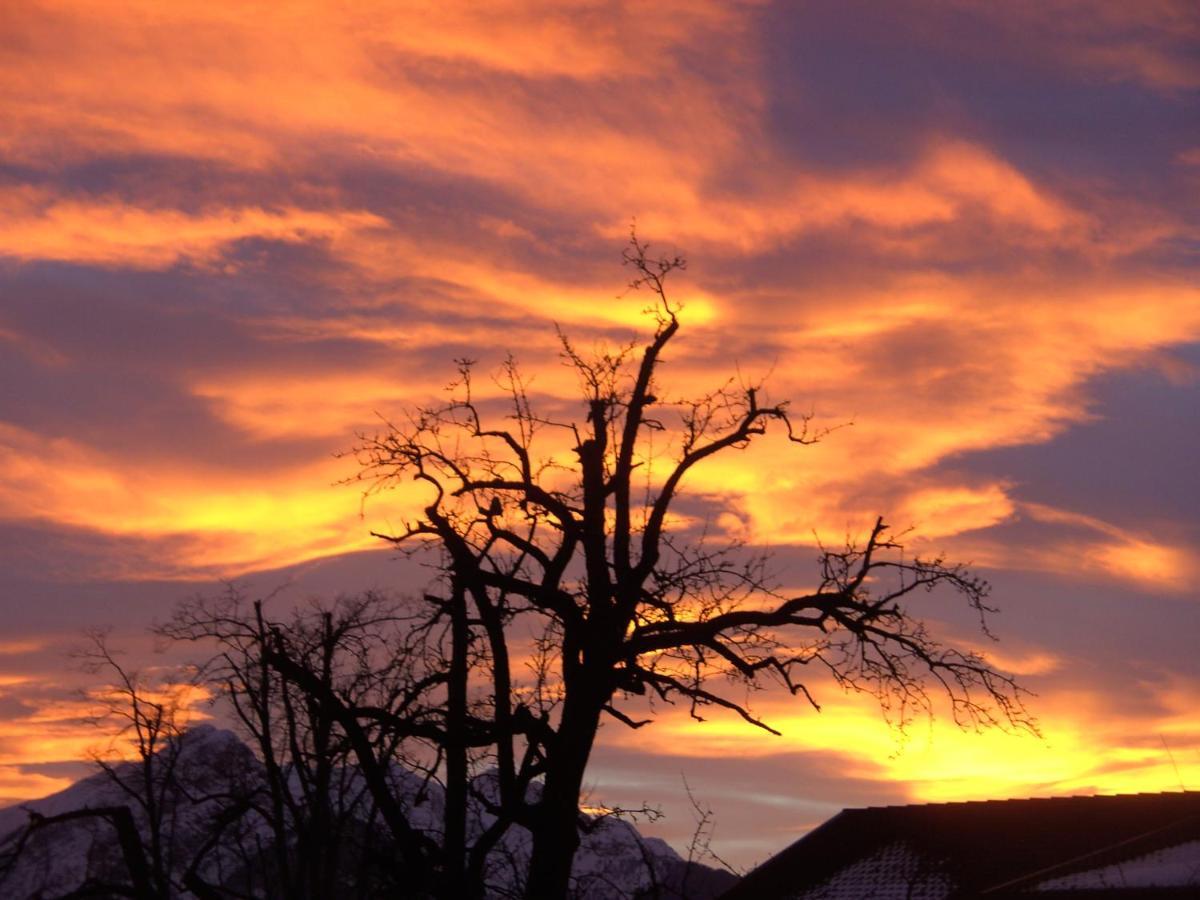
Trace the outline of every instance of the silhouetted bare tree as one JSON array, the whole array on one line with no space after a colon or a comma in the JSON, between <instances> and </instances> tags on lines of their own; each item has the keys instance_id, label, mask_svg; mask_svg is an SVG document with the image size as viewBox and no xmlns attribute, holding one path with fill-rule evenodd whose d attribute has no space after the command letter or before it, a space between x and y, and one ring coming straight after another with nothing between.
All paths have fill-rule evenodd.
<instances>
[{"instance_id":1,"label":"silhouetted bare tree","mask_svg":"<svg viewBox=\"0 0 1200 900\"><path fill-rule=\"evenodd\" d=\"M464 872L447 865L443 849L447 832L458 825L465 846L466 801L452 808L430 784L446 767L446 683L450 676L440 648L445 641L438 615L414 617L403 604L373 593L308 604L274 620L263 607L230 588L224 595L186 600L156 633L171 640L200 643L207 658L199 667L156 666L149 675L124 667L100 631L76 654L101 683L87 694L96 711L89 720L113 737L108 749L94 753L103 786L89 807L53 815L30 814L29 823L0 844L0 885L64 885L68 896L124 896L160 900L182 896L300 900L410 896L463 897ZM253 747L186 726L198 691L212 691ZM55 876L54 837L69 828L92 845L85 860L71 860L80 878Z\"/></svg>"},{"instance_id":2,"label":"silhouetted bare tree","mask_svg":"<svg viewBox=\"0 0 1200 900\"><path fill-rule=\"evenodd\" d=\"M177 808L182 800L175 772L181 753L192 684L185 674L174 670L155 680L123 665L110 647L104 631L89 632L86 644L74 654L85 671L100 678L103 686L92 690L87 698L98 707L91 720L113 735L114 746L93 752L92 758L144 823L148 874L156 896L169 897L173 874L179 870L174 835ZM123 833L124 817L114 815L110 820L127 843L129 837ZM134 766L123 765L129 748L134 752Z\"/></svg>"},{"instance_id":3,"label":"silhouetted bare tree","mask_svg":"<svg viewBox=\"0 0 1200 900\"><path fill-rule=\"evenodd\" d=\"M1016 684L973 653L941 645L903 605L911 593L946 588L957 591L983 619L988 586L959 565L907 555L881 518L863 542L822 554L818 587L801 596L781 596L769 582L764 560L735 543L723 546L672 532L669 517L689 474L716 455L742 449L774 427L800 448L823 436L784 403L767 403L761 386L732 381L695 399L665 400L657 378L665 351L680 329L679 309L667 296L666 281L685 264L681 258L652 258L634 235L624 259L636 274L632 286L650 291L657 328L650 342L586 356L561 335L562 357L578 376L583 392L580 421L547 417L535 410L517 365L510 358L499 375L510 405L498 425L472 391L472 362L463 360L448 403L414 411L406 423L363 438L357 450L368 495L412 478L428 487L430 499L419 517L397 532L377 535L400 546L435 544L442 555L448 609L455 624L459 661L473 648L470 683L488 707L480 743L491 742L499 789L491 807L499 822L524 824L534 835L525 896L542 900L567 897L573 856L579 844L579 799L585 771L604 714L634 728L644 725L627 703L632 694L686 702L697 719L702 706L719 706L770 732L746 704L713 687L712 676L722 672L752 685L770 678L817 706L799 672L820 667L844 686L871 691L904 722L916 708L928 707L930 682L945 692L960 723L979 725L1028 724ZM539 440L549 429L569 435L574 457L569 463L541 453ZM452 713L444 736L447 765L461 767L466 731L456 734ZM513 667L518 644L531 644L537 676L529 685ZM649 437L664 433L675 438L671 455L657 456Z\"/></svg>"},{"instance_id":4,"label":"silhouetted bare tree","mask_svg":"<svg viewBox=\"0 0 1200 900\"><path fill-rule=\"evenodd\" d=\"M448 678L437 651L436 622L414 621L401 604L374 593L296 609L286 620L271 620L261 601L249 602L233 589L216 598L197 597L180 605L170 621L156 630L165 637L216 647L200 674L219 690L262 762L263 777L251 805L273 836L258 852L273 875L262 894L300 900L376 894L402 888L415 897L438 891L442 843L412 822L410 804L421 790L405 792L420 776L435 777L445 742L440 688ZM374 833L382 826L388 837L381 841Z\"/></svg>"},{"instance_id":5,"label":"silhouetted bare tree","mask_svg":"<svg viewBox=\"0 0 1200 900\"><path fill-rule=\"evenodd\" d=\"M110 646L106 631L89 631L85 644L72 654L82 669L98 681L84 696L94 711L84 719L108 735L108 744L90 752L106 790L101 804L44 815L29 809L29 825L7 836L0 854L0 894L8 878L30 853L44 857L44 868L51 874L64 863L52 856L53 833L67 828L98 837L97 847L113 847L111 857L85 861L82 882L63 896L127 896L147 900L167 900L186 890L203 899L216 894L200 874L229 824L243 812L221 784L214 795L214 786L180 770L191 740L186 726L199 685L187 667L163 667L148 672L128 667ZM211 812L209 841L182 834L195 824L197 811ZM50 842L42 847L40 839L49 836Z\"/></svg>"}]
</instances>

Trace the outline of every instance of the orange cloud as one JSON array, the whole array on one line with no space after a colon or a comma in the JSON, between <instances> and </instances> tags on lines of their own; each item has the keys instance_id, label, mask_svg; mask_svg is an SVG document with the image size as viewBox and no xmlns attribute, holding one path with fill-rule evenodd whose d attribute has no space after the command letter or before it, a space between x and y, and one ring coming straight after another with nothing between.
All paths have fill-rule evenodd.
<instances>
[{"instance_id":1,"label":"orange cloud","mask_svg":"<svg viewBox=\"0 0 1200 900\"><path fill-rule=\"evenodd\" d=\"M995 563L1072 575L1089 574L1114 578L1154 590L1180 592L1191 590L1200 571L1200 558L1193 547L1154 539L1147 535L1136 534L1096 518L1035 503L1020 503L1020 511L1035 521L1062 525L1074 532L1083 531L1087 537L1065 536L1047 546L1011 547L999 552L1004 561L994 558Z\"/></svg>"},{"instance_id":2,"label":"orange cloud","mask_svg":"<svg viewBox=\"0 0 1200 900\"><path fill-rule=\"evenodd\" d=\"M462 317L484 315L542 323L542 344L553 353L556 345L551 324L645 329L652 320L646 314L649 298L643 293L619 290L619 280L614 284L611 271L604 273L604 281L589 279L581 283L552 278L517 266L502 258L488 259L484 253L465 256L454 242L419 239L393 233L378 232L371 238L357 241L345 251L346 258L358 266L354 276L386 285L399 276L430 279L457 288L456 307ZM720 299L694 283L680 282L672 294L672 301L682 307L691 326L701 326L721 320ZM368 339L374 339L371 328L350 332ZM443 324L435 334L443 343L449 335ZM446 298L439 296L429 304L438 303L444 312ZM412 302L422 304L419 294Z\"/></svg>"},{"instance_id":3,"label":"orange cloud","mask_svg":"<svg viewBox=\"0 0 1200 900\"><path fill-rule=\"evenodd\" d=\"M698 29L717 31L740 27L736 9L717 3L666 3L655 17L646 18L636 3L602 3L595 0L576 0L570 3L524 3L511 0L494 0L468 7L441 3L413 3L410 9L398 9L395 4L371 4L363 18L382 30L388 45L416 55L464 62L533 77L606 78L615 70L649 73L664 68L672 50L689 42Z\"/></svg>"},{"instance_id":4,"label":"orange cloud","mask_svg":"<svg viewBox=\"0 0 1200 900\"><path fill-rule=\"evenodd\" d=\"M1195 554L1189 548L1166 546L1146 540L1127 539L1122 542L1088 548L1085 552L1087 560L1093 561L1111 574L1123 579L1169 590L1181 591L1190 590L1196 585L1195 576L1200 570Z\"/></svg>"},{"instance_id":5,"label":"orange cloud","mask_svg":"<svg viewBox=\"0 0 1200 900\"><path fill-rule=\"evenodd\" d=\"M275 377L257 374L235 380L204 382L190 388L194 394L211 402L215 411L221 418L257 439L332 437L345 444L356 431L380 424L375 413L400 408L416 393L417 385L397 376L313 373L309 376ZM429 393L434 393L431 385L426 386Z\"/></svg>"},{"instance_id":6,"label":"orange cloud","mask_svg":"<svg viewBox=\"0 0 1200 900\"><path fill-rule=\"evenodd\" d=\"M649 22L633 8L534 9L507 6L492 12L421 2L409 7L307 3L279 4L253 15L223 5L182 3L144 13L124 7L120 16L101 4L82 2L30 6L10 16L8 53L18 58L6 70L10 98L38 96L38 103L9 100L3 109L11 126L8 152L30 158L90 155L119 148L208 159L251 170L294 165L315 136L325 146L497 182L536 201L573 209L602 203L626 219L631 197L687 195L709 164L695 156L725 156L738 141L737 120L715 95L683 78L664 79L664 89L642 99L634 110L608 91L615 72L623 81L680 68L669 48L701 39L711 41L731 62L738 62L739 11L720 4L686 4ZM566 64L580 89L605 110L598 115L548 120L534 97L486 87L499 70L530 77L558 76ZM58 137L64 115L72 119L71 133ZM642 134L646 122L658 122L652 135Z\"/></svg>"},{"instance_id":7,"label":"orange cloud","mask_svg":"<svg viewBox=\"0 0 1200 900\"><path fill-rule=\"evenodd\" d=\"M71 696L70 679L56 680L30 675L19 678L20 689L43 699L20 701L17 713L8 712L0 720L0 802L34 799L67 788L75 778L49 776L31 770L41 765L77 761L103 756L107 758L128 759L136 755L137 749L129 735L118 734L122 721L92 723L92 719L114 699L119 707L122 699L102 687L90 689L84 696ZM205 709L212 695L206 688L168 681L145 686L143 697L176 706L180 713L178 722L181 726L211 718ZM7 697L19 697L22 691L4 691Z\"/></svg>"},{"instance_id":8,"label":"orange cloud","mask_svg":"<svg viewBox=\"0 0 1200 900\"><path fill-rule=\"evenodd\" d=\"M0 201L9 211L0 227L0 254L27 260L48 260L137 269L164 269L182 260L200 263L213 263L224 248L236 241L257 238L294 243L337 240L359 230L383 225L383 220L371 214L356 212L330 214L297 209L227 208L193 215L175 210L149 210L125 203L81 202L53 198L27 191L0 192Z\"/></svg>"},{"instance_id":9,"label":"orange cloud","mask_svg":"<svg viewBox=\"0 0 1200 900\"><path fill-rule=\"evenodd\" d=\"M939 139L908 169L897 172L893 167L863 170L848 176L830 176L798 171L775 172L759 193L734 200L682 194L685 204L658 203L655 209L639 219L650 233L670 235L679 241L732 246L744 251L765 248L801 234L850 225L896 231L969 220L977 216L1008 226L1003 239L1017 242L1050 240L1074 243L1082 239L1086 218L1030 181L1026 176L985 148L961 140ZM619 222L605 231L616 239L622 230Z\"/></svg>"}]
</instances>

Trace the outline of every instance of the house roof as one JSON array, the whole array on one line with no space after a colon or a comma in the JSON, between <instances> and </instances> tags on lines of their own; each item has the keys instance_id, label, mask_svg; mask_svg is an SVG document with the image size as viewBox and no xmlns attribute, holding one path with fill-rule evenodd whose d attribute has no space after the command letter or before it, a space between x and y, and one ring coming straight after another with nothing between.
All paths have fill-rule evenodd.
<instances>
[{"instance_id":1,"label":"house roof","mask_svg":"<svg viewBox=\"0 0 1200 900\"><path fill-rule=\"evenodd\" d=\"M1144 868L1165 851L1175 852L1173 863L1183 896L1200 896L1200 857L1186 855L1200 849L1200 792L1167 793L967 802L845 810L754 870L723 896L722 900L765 900L788 897L829 900L949 900L966 897L1102 897L1171 896L1171 891L1144 892L1150 885L1137 885L1132 893L1113 877L1098 875L1119 864L1140 860ZM1189 857L1198 864L1188 871Z\"/></svg>"}]
</instances>

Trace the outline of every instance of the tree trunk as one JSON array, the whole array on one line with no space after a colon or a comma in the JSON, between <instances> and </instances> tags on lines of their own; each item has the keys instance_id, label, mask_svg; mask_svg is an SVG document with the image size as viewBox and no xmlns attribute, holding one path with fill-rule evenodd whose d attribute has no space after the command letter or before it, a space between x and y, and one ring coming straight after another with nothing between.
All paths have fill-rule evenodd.
<instances>
[{"instance_id":1,"label":"tree trunk","mask_svg":"<svg viewBox=\"0 0 1200 900\"><path fill-rule=\"evenodd\" d=\"M446 783L443 850L445 855L442 894L448 898L465 898L468 894L464 880L466 852L466 830L468 795L468 766L466 733L469 637L466 601L462 587L455 583L450 602L452 648L448 686L445 748L446 768Z\"/></svg>"},{"instance_id":2,"label":"tree trunk","mask_svg":"<svg viewBox=\"0 0 1200 900\"><path fill-rule=\"evenodd\" d=\"M590 698L587 702L572 701L568 695L537 814L537 823L533 832L533 850L525 892L527 900L565 900L568 894L573 859L580 842L578 822L578 805L585 772L599 722L601 706Z\"/></svg>"}]
</instances>

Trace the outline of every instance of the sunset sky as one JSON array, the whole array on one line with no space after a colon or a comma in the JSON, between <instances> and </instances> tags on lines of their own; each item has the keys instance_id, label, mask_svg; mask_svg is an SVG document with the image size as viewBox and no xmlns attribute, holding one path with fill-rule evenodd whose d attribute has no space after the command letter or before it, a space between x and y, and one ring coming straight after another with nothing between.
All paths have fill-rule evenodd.
<instances>
[{"instance_id":1,"label":"sunset sky","mask_svg":"<svg viewBox=\"0 0 1200 900\"><path fill-rule=\"evenodd\" d=\"M717 814L716 851L742 866L761 859L846 805L1200 787L1200 8L1191 0L738 3L284 2L21 0L0 4L0 792L5 803L64 788L96 735L77 726L79 677L64 656L85 627L110 626L135 658L150 651L142 630L182 598L232 577L260 591L288 582L294 599L373 586L415 591L428 573L393 559L367 533L401 520L415 495L401 490L361 507L343 451L378 420L439 396L457 357L474 356L488 372L511 350L533 380L535 401L559 409L578 389L556 354L555 323L585 347L647 335L652 327L619 259L632 220L654 249L685 254L691 265L674 287L684 323L662 377L676 395L743 374L830 426L853 422L807 449L772 440L698 471L687 487L722 532L774 547L782 577L804 585L822 540L862 533L879 513L912 532L913 547L970 562L994 584L996 645L983 641L950 596L920 603L943 636L985 650L1030 688L1044 737L962 733L938 717L901 741L869 701L824 690L822 714L769 692L754 707L785 734L777 739L719 715L697 725L680 709L635 733L607 726L592 770L597 799L611 803L662 802L669 817L655 831L682 845L693 826L681 779Z\"/></svg>"}]
</instances>

